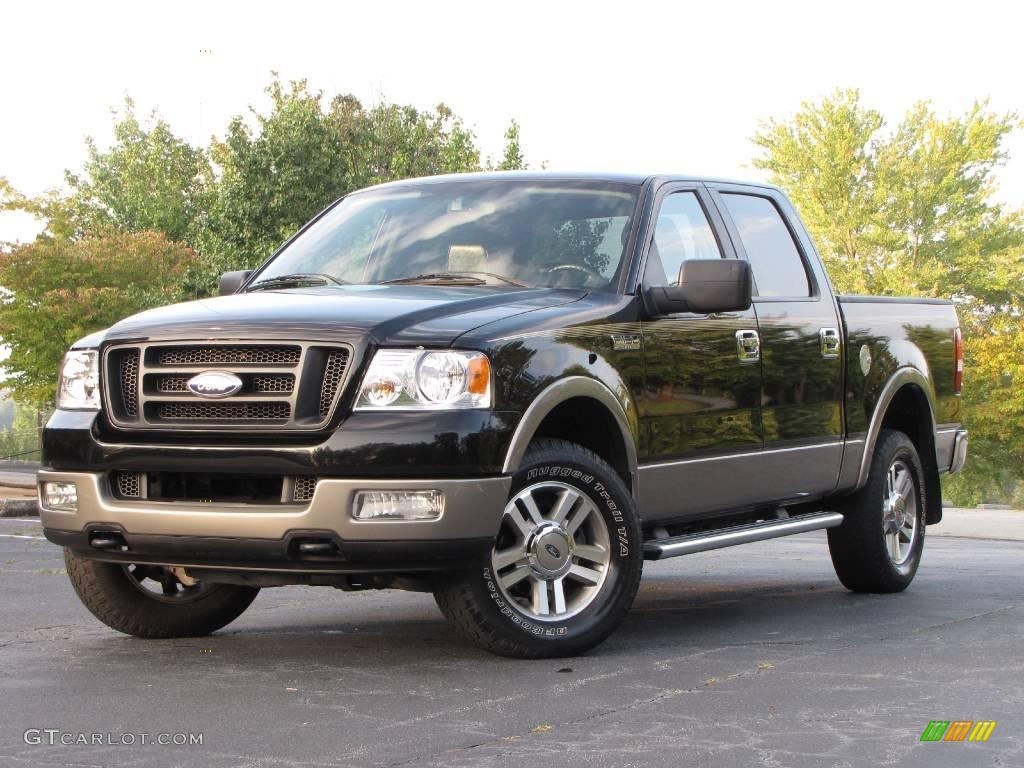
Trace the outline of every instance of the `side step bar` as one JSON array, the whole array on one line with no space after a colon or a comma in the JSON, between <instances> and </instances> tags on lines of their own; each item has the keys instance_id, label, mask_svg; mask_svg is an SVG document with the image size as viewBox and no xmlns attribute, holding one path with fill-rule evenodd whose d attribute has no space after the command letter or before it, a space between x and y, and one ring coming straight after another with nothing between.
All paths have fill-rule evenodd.
<instances>
[{"instance_id":1,"label":"side step bar","mask_svg":"<svg viewBox=\"0 0 1024 768\"><path fill-rule=\"evenodd\" d=\"M834 512L819 512L792 517L759 522L647 541L643 545L644 559L657 560L764 540L838 526L843 522L843 514Z\"/></svg>"}]
</instances>

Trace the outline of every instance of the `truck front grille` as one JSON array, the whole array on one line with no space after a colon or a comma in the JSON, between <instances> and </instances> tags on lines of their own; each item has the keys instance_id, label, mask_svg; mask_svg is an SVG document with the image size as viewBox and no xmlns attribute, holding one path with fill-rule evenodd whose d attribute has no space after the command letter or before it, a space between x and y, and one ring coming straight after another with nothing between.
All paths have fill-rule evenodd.
<instances>
[{"instance_id":1,"label":"truck front grille","mask_svg":"<svg viewBox=\"0 0 1024 768\"><path fill-rule=\"evenodd\" d=\"M217 432L262 429L311 430L324 428L331 419L345 387L352 351L348 346L307 343L230 342L225 344L181 342L115 346L105 350L105 397L111 424L120 429L166 429ZM193 378L205 372L230 373L242 383L237 392L217 398L197 394L188 387Z\"/></svg>"},{"instance_id":2,"label":"truck front grille","mask_svg":"<svg viewBox=\"0 0 1024 768\"><path fill-rule=\"evenodd\" d=\"M334 396L339 388L347 367L348 353L344 350L332 350L328 355L321 391L319 411L321 418L326 418L330 411Z\"/></svg>"},{"instance_id":3,"label":"truck front grille","mask_svg":"<svg viewBox=\"0 0 1024 768\"><path fill-rule=\"evenodd\" d=\"M301 359L301 348L294 346L203 346L185 346L161 350L156 357L159 365L170 366L246 365L296 366Z\"/></svg>"},{"instance_id":4,"label":"truck front grille","mask_svg":"<svg viewBox=\"0 0 1024 768\"><path fill-rule=\"evenodd\" d=\"M125 501L224 503L273 504L309 504L317 484L317 478L313 476L248 475L162 471L147 472L115 471L110 474L110 492L115 499Z\"/></svg>"},{"instance_id":5,"label":"truck front grille","mask_svg":"<svg viewBox=\"0 0 1024 768\"><path fill-rule=\"evenodd\" d=\"M138 412L138 386L139 354L138 350L126 350L121 354L118 365L125 412L130 416L136 416Z\"/></svg>"},{"instance_id":6,"label":"truck front grille","mask_svg":"<svg viewBox=\"0 0 1024 768\"><path fill-rule=\"evenodd\" d=\"M292 500L296 502L303 502L311 500L317 486L318 478L311 476L296 476L294 480L292 496Z\"/></svg>"},{"instance_id":7,"label":"truck front grille","mask_svg":"<svg viewBox=\"0 0 1024 768\"><path fill-rule=\"evenodd\" d=\"M205 421L287 421L290 412L289 405L285 403L260 403L167 402L158 404L157 412L160 418L166 420Z\"/></svg>"},{"instance_id":8,"label":"truck front grille","mask_svg":"<svg viewBox=\"0 0 1024 768\"><path fill-rule=\"evenodd\" d=\"M128 499L140 499L145 498L146 494L144 489L145 477L142 473L120 471L113 474L113 478L116 495L121 498Z\"/></svg>"}]
</instances>

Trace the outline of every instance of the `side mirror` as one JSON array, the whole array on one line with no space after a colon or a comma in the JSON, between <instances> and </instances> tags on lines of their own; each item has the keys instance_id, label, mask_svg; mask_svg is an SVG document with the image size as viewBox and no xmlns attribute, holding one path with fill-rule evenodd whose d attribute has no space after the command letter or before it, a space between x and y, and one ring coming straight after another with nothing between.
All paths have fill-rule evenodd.
<instances>
[{"instance_id":1,"label":"side mirror","mask_svg":"<svg viewBox=\"0 0 1024 768\"><path fill-rule=\"evenodd\" d=\"M235 271L227 272L221 275L219 283L219 295L223 296L235 294L248 278L252 274L253 270L243 270L241 271Z\"/></svg>"},{"instance_id":2,"label":"side mirror","mask_svg":"<svg viewBox=\"0 0 1024 768\"><path fill-rule=\"evenodd\" d=\"M653 287L647 290L648 303L654 314L665 315L682 312L690 312L702 314L747 310L752 304L752 280L749 262L737 259L685 260L681 266L677 285Z\"/></svg>"}]
</instances>

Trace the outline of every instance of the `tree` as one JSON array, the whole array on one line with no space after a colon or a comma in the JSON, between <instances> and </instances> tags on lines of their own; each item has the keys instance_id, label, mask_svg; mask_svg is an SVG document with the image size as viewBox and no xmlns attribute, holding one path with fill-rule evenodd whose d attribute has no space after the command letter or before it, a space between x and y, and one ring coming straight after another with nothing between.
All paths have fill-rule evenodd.
<instances>
[{"instance_id":1,"label":"tree","mask_svg":"<svg viewBox=\"0 0 1024 768\"><path fill-rule=\"evenodd\" d=\"M967 424L971 429L971 457L966 474L946 485L955 500L974 501L987 496L1005 499L1024 478L1024 391L1018 386L1024 377L1019 361L1024 345L1024 225L1020 211L1006 211L992 200L994 173L1006 160L1005 139L1019 125L1016 114L995 115L979 102L960 116L938 117L927 102L915 103L894 131L883 134L884 122L879 112L864 107L856 90L837 91L819 103L806 103L792 120L763 122L752 141L763 151L753 162L789 193L813 235L839 292L954 297L964 330L967 366L964 400Z\"/></svg>"},{"instance_id":2,"label":"tree","mask_svg":"<svg viewBox=\"0 0 1024 768\"><path fill-rule=\"evenodd\" d=\"M386 102L367 108L352 95L338 95L328 101L303 80L284 84L275 76L266 90L271 102L269 111L234 117L221 140L213 139L207 151L187 144L154 112L146 122L138 120L131 98L115 116L113 143L105 151L91 138L86 141L87 160L81 172L64 174L71 194L55 190L35 198L25 198L0 179L0 210L24 210L47 221L44 239L71 240L107 232L158 231L195 249L201 257L184 278L188 294L212 294L221 271L257 266L299 228L334 200L356 189L402 178L480 170L481 160L474 133L443 103L430 110ZM519 141L519 126L514 120L508 128L502 168L526 167Z\"/></svg>"},{"instance_id":3,"label":"tree","mask_svg":"<svg viewBox=\"0 0 1024 768\"><path fill-rule=\"evenodd\" d=\"M194 147L176 136L166 122L153 113L149 125L142 125L134 114L134 102L127 97L120 117L114 124L114 143L107 151L101 151L91 137L86 139L87 160L81 175L66 172L65 176L72 193L67 205L78 225L79 233L98 232L113 229L130 232L151 230L165 233L170 240L190 241L199 225L210 175L210 168L204 151Z\"/></svg>"},{"instance_id":4,"label":"tree","mask_svg":"<svg viewBox=\"0 0 1024 768\"><path fill-rule=\"evenodd\" d=\"M361 187L406 177L479 170L480 158L473 132L443 103L430 110L384 102L368 108L353 96L339 95L327 102L303 80L283 85L275 76L268 89L270 110L232 119L222 140L213 140L208 150L188 145L155 113L146 121L139 121L129 98L116 116L109 150L87 138L87 159L81 172L64 174L71 191L52 190L35 198L26 197L0 177L0 210L22 210L44 219L47 229L30 245L0 245L0 338L13 350L4 367L15 377L8 382L20 402L41 403L52 400L57 366L67 346L88 333L109 325L131 313L180 298L195 298L213 293L221 271L255 266L318 212L339 197ZM505 138L516 146L505 154L521 163L516 123Z\"/></svg>"},{"instance_id":5,"label":"tree","mask_svg":"<svg viewBox=\"0 0 1024 768\"><path fill-rule=\"evenodd\" d=\"M21 209L24 203L24 197L12 186L7 178L0 176L0 211L16 210Z\"/></svg>"},{"instance_id":6,"label":"tree","mask_svg":"<svg viewBox=\"0 0 1024 768\"><path fill-rule=\"evenodd\" d=\"M440 104L431 111L421 111L412 106L382 103L364 112L356 101L353 117L365 125L363 146L353 153L354 186L361 187L399 179L480 170L480 158L473 135L444 103Z\"/></svg>"},{"instance_id":7,"label":"tree","mask_svg":"<svg viewBox=\"0 0 1024 768\"><path fill-rule=\"evenodd\" d=\"M505 146L501 162L497 165L496 170L527 170L529 167L525 160L521 146L520 135L520 126L518 122L513 119L505 133Z\"/></svg>"},{"instance_id":8,"label":"tree","mask_svg":"<svg viewBox=\"0 0 1024 768\"><path fill-rule=\"evenodd\" d=\"M41 411L38 406L25 405L5 398L0 404L4 411L9 411L10 423L0 428L0 459L8 458L26 461L39 459L41 428L48 416L48 411ZM0 390L0 398L6 397L7 393Z\"/></svg>"},{"instance_id":9,"label":"tree","mask_svg":"<svg viewBox=\"0 0 1024 768\"><path fill-rule=\"evenodd\" d=\"M883 124L880 113L860 107L857 92L845 91L825 100L819 105L804 104L802 110L789 122L779 123L773 120L763 123L753 142L765 152L753 165L769 171L773 182L787 190L815 238L819 248L828 260L832 280L846 291L869 293L869 278L873 270L869 264L878 236L878 224L873 217L877 209L873 181L877 174L872 141Z\"/></svg>"},{"instance_id":10,"label":"tree","mask_svg":"<svg viewBox=\"0 0 1024 768\"><path fill-rule=\"evenodd\" d=\"M10 356L1 364L9 377L4 384L21 403L42 404L54 402L56 371L66 350L78 339L109 326L135 312L181 298L183 276L196 259L194 253L184 245L170 241L161 232L124 233L116 232L72 241L45 239L15 247L11 252L0 254L0 336L10 348Z\"/></svg>"},{"instance_id":11,"label":"tree","mask_svg":"<svg viewBox=\"0 0 1024 768\"><path fill-rule=\"evenodd\" d=\"M365 186L403 178L480 169L480 159L473 135L445 104L424 112L408 105L383 103L368 109L352 95L335 96L325 109L321 92L310 90L306 81L291 82L287 88L276 78L267 89L272 104L268 114L252 110L255 127L240 116L233 119L223 140L213 143L210 154L219 174L206 228L198 241L207 267L210 282L219 271L257 266L302 225L338 197Z\"/></svg>"}]
</instances>

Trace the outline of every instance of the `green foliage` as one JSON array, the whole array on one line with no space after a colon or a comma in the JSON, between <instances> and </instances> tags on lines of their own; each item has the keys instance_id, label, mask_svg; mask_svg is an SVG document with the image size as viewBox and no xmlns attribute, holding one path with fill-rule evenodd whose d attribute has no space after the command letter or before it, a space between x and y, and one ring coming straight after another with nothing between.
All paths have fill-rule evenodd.
<instances>
[{"instance_id":1,"label":"green foliage","mask_svg":"<svg viewBox=\"0 0 1024 768\"><path fill-rule=\"evenodd\" d=\"M10 356L2 365L9 377L5 383L17 400L27 403L53 403L57 368L66 350L78 339L106 327L135 312L182 298L182 278L195 261L195 254L185 246L168 240L161 232L126 233L114 232L75 240L41 239L0 255L0 285L4 286L0 306L0 336L10 348Z\"/></svg>"},{"instance_id":2,"label":"green foliage","mask_svg":"<svg viewBox=\"0 0 1024 768\"><path fill-rule=\"evenodd\" d=\"M306 222L338 197L368 185L409 177L479 170L481 163L473 132L443 103L430 111L386 102L368 108L352 96L340 95L327 102L303 80L283 85L275 76L268 88L270 111L233 118L222 140L214 140L208 149L197 148L180 138L155 114L140 122L129 98L116 116L109 150L87 138L87 159L81 172L64 175L71 194L54 191L29 199L0 177L0 210L23 210L46 221L46 231L31 245L9 246L0 255L0 336L13 350L5 365L16 397L30 403L52 399L57 366L68 344L137 311L180 298L193 298L213 293L220 272L256 266ZM506 134L505 167L526 167L519 144L519 126L514 121Z\"/></svg>"},{"instance_id":3,"label":"green foliage","mask_svg":"<svg viewBox=\"0 0 1024 768\"><path fill-rule=\"evenodd\" d=\"M533 246L533 251L539 255L551 255L556 256L558 264L579 264L596 273L603 273L609 265L610 256L599 249L611 224L611 219L568 220L558 229L545 228L539 232ZM550 268L553 264L538 265Z\"/></svg>"},{"instance_id":4,"label":"green foliage","mask_svg":"<svg viewBox=\"0 0 1024 768\"><path fill-rule=\"evenodd\" d=\"M525 160L521 145L519 123L513 119L505 134L505 146L501 162L496 166L495 170L527 170L529 167Z\"/></svg>"},{"instance_id":5,"label":"green foliage","mask_svg":"<svg viewBox=\"0 0 1024 768\"><path fill-rule=\"evenodd\" d=\"M337 96L324 108L322 93L310 90L305 81L291 82L287 88L276 80L267 89L272 108L265 114L254 111L255 128L239 115L231 122L224 140L211 145L211 156L220 174L211 203L208 225L198 240L210 277L222 271L256 266L310 218L340 196L369 185L410 177L477 170L481 162L472 134L444 104L425 112L411 106L385 103L367 109L353 96Z\"/></svg>"},{"instance_id":6,"label":"green foliage","mask_svg":"<svg viewBox=\"0 0 1024 768\"><path fill-rule=\"evenodd\" d=\"M56 190L52 190L36 198L29 198L15 189L6 178L0 176L0 212L9 211L23 211L46 221L46 228L40 237L47 238L58 237L67 238L73 236L76 227L67 204L67 199ZM0 248L7 248L8 244L0 242Z\"/></svg>"},{"instance_id":7,"label":"green foliage","mask_svg":"<svg viewBox=\"0 0 1024 768\"><path fill-rule=\"evenodd\" d=\"M773 182L786 189L813 234L839 292L952 297L957 301L967 356L964 397L965 419L971 430L971 457L964 475L946 482L947 495L959 503L1008 499L1024 482L1024 371L1024 220L1020 211L1007 212L992 200L994 173L1006 160L1005 139L1019 125L1016 114L995 115L979 102L961 116L939 117L926 102L914 104L893 132L883 133L884 121L878 112L862 106L858 91L845 89L816 104L806 103L792 120L763 122L753 141L762 151L753 165L768 171Z\"/></svg>"},{"instance_id":8,"label":"green foliage","mask_svg":"<svg viewBox=\"0 0 1024 768\"><path fill-rule=\"evenodd\" d=\"M17 192L6 177L0 176L0 211L17 210L23 207L24 201L24 196Z\"/></svg>"},{"instance_id":9,"label":"green foliage","mask_svg":"<svg viewBox=\"0 0 1024 768\"><path fill-rule=\"evenodd\" d=\"M3 413L4 425L0 432L0 459L8 459L24 461L39 460L41 428L45 422L48 412L38 407L21 403L5 398L0 403L0 409ZM0 392L0 398L8 394Z\"/></svg>"},{"instance_id":10,"label":"green foliage","mask_svg":"<svg viewBox=\"0 0 1024 768\"><path fill-rule=\"evenodd\" d=\"M114 125L114 142L108 151L100 151L92 137L86 140L88 158L82 175L66 173L66 180L73 192L66 204L80 234L113 230L134 232L149 230L163 232L170 240L189 241L200 225L211 171L205 153L174 135L167 123L153 113L150 125L145 126L135 117L133 100L126 99L121 115Z\"/></svg>"}]
</instances>

